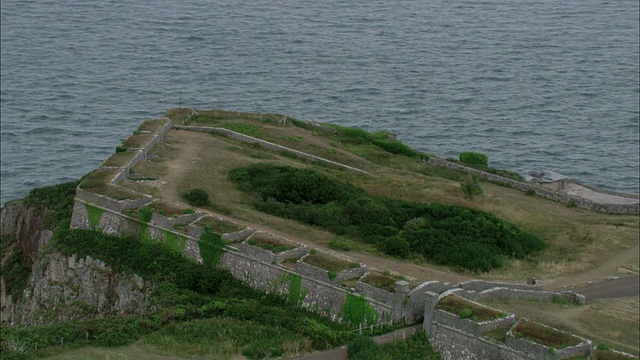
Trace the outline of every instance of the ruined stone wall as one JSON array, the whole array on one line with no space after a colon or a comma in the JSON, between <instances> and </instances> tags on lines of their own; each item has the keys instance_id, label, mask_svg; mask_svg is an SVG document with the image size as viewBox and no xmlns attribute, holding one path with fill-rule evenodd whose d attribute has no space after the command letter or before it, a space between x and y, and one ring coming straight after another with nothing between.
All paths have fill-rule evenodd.
<instances>
[{"instance_id":1,"label":"ruined stone wall","mask_svg":"<svg viewBox=\"0 0 640 360\"><path fill-rule=\"evenodd\" d=\"M578 207L587 209L599 212L617 214L640 214L640 204L600 204L587 199L571 195L540 186L535 184L518 181L469 167L444 160L431 157L428 161L428 164L466 172L487 180L507 186L524 192L529 190L534 191L536 195L552 200L566 204L572 204Z\"/></svg>"},{"instance_id":2,"label":"ruined stone wall","mask_svg":"<svg viewBox=\"0 0 640 360\"><path fill-rule=\"evenodd\" d=\"M434 326L434 335L429 338L432 345L441 355L443 360L484 360L488 359L505 360L535 360L540 358L535 356L520 352L496 341L483 337L479 337L443 323L436 323Z\"/></svg>"}]
</instances>

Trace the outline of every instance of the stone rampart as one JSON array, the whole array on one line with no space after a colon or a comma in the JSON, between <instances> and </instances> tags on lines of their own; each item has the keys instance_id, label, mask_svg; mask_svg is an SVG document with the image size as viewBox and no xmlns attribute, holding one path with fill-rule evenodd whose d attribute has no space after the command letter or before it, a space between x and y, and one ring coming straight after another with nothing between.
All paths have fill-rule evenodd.
<instances>
[{"instance_id":1,"label":"stone rampart","mask_svg":"<svg viewBox=\"0 0 640 360\"><path fill-rule=\"evenodd\" d=\"M251 228L247 228L244 230L238 231L236 232L226 233L222 235L222 239L225 240L232 242L236 242L243 241L247 239L257 231Z\"/></svg>"},{"instance_id":2,"label":"stone rampart","mask_svg":"<svg viewBox=\"0 0 640 360\"><path fill-rule=\"evenodd\" d=\"M575 196L540 186L535 184L518 181L494 174L448 161L431 157L428 161L428 164L466 172L490 181L510 187L524 192L529 191L533 191L537 195L552 200L566 204L572 204L578 207L600 212L616 214L640 214L640 204L601 204L581 197Z\"/></svg>"},{"instance_id":3,"label":"stone rampart","mask_svg":"<svg viewBox=\"0 0 640 360\"><path fill-rule=\"evenodd\" d=\"M429 337L432 346L440 353L443 360L484 360L489 359L512 360L534 360L539 359L533 355L518 351L494 340L467 333L461 330L443 323L435 323L433 327L434 336Z\"/></svg>"},{"instance_id":4,"label":"stone rampart","mask_svg":"<svg viewBox=\"0 0 640 360\"><path fill-rule=\"evenodd\" d=\"M332 282L336 284L342 281L361 277L366 273L368 272L368 267L365 265L360 264L362 265L361 266L357 268L340 271L336 276Z\"/></svg>"},{"instance_id":5,"label":"stone rampart","mask_svg":"<svg viewBox=\"0 0 640 360\"><path fill-rule=\"evenodd\" d=\"M180 215L176 217L169 218L163 215L157 213L153 213L150 223L151 224L170 229L177 225L187 225L201 217L202 215L201 213L185 214Z\"/></svg>"},{"instance_id":6,"label":"stone rampart","mask_svg":"<svg viewBox=\"0 0 640 360\"><path fill-rule=\"evenodd\" d=\"M304 245L303 245L296 248L276 254L276 263L279 264L283 261L287 259L292 259L299 258L303 256L308 254L310 250L308 246Z\"/></svg>"},{"instance_id":7,"label":"stone rampart","mask_svg":"<svg viewBox=\"0 0 640 360\"><path fill-rule=\"evenodd\" d=\"M87 211L87 206L93 207L102 212L96 228L101 230L105 234L115 236L129 236L140 237L142 229L148 229L148 233L151 239L164 243L167 239L167 234L171 234L180 240L182 254L198 263L202 261L199 251L197 240L189 237L184 234L169 228L164 228L157 225L143 222L138 219L131 217L108 208L102 207L93 203L89 203L77 198L76 198L70 226L73 229L81 229L92 230L94 228L90 222L90 218Z\"/></svg>"},{"instance_id":8,"label":"stone rampart","mask_svg":"<svg viewBox=\"0 0 640 360\"><path fill-rule=\"evenodd\" d=\"M319 280L291 270L284 267L264 262L251 258L246 255L231 250L224 253L220 263L221 267L230 271L235 277L244 281L254 288L283 295L287 294L289 289L286 279L292 276L300 276L304 298L301 304L307 308L314 309L318 312L329 316L333 319L339 321L343 315L343 306L350 292L345 289L332 285L331 282ZM393 310L392 306L367 298L367 302L380 316L380 322L386 321Z\"/></svg>"},{"instance_id":9,"label":"stone rampart","mask_svg":"<svg viewBox=\"0 0 640 360\"><path fill-rule=\"evenodd\" d=\"M276 255L272 252L268 250L255 246L249 244L245 242L236 245L239 252L251 258L253 258L266 263L275 264L276 262Z\"/></svg>"},{"instance_id":10,"label":"stone rampart","mask_svg":"<svg viewBox=\"0 0 640 360\"><path fill-rule=\"evenodd\" d=\"M205 132L210 133L215 131L233 139L252 144L257 144L264 148L278 152L287 152L296 155L313 162L320 162L331 165L335 167L342 168L352 172L364 175L372 175L365 171L310 154L289 148L256 138L223 128L216 127L194 126L186 126L174 125L174 128L184 130Z\"/></svg>"},{"instance_id":11,"label":"stone rampart","mask_svg":"<svg viewBox=\"0 0 640 360\"><path fill-rule=\"evenodd\" d=\"M581 355L587 356L591 353L593 349L591 341L571 334L571 336L582 342L576 345L557 349L535 342L529 340L524 337L518 336L514 333L516 326L514 326L508 332L505 342L507 346L523 353L534 355L536 359L552 360L563 359L570 357ZM555 331L562 332L558 330L542 324L537 325Z\"/></svg>"},{"instance_id":12,"label":"stone rampart","mask_svg":"<svg viewBox=\"0 0 640 360\"><path fill-rule=\"evenodd\" d=\"M569 291L557 292L538 290L526 290L502 288L491 288L478 293L472 292L468 292L460 293L460 296L464 297L470 300L483 300L496 298L519 299L525 299L543 301L551 301L555 299L562 301L567 301L573 303L585 304L586 298L582 295Z\"/></svg>"},{"instance_id":13,"label":"stone rampart","mask_svg":"<svg viewBox=\"0 0 640 360\"><path fill-rule=\"evenodd\" d=\"M492 282L481 280L470 280L460 283L456 286L465 290L470 291L480 292L489 289L498 287L503 288L511 289L528 290L535 290L540 288L540 285L533 285L512 283L508 283Z\"/></svg>"},{"instance_id":14,"label":"stone rampart","mask_svg":"<svg viewBox=\"0 0 640 360\"><path fill-rule=\"evenodd\" d=\"M120 212L127 209L133 209L138 208L152 201L151 197L144 196L138 199L116 200L105 196L87 191L81 188L76 188L76 198L99 206L113 211Z\"/></svg>"},{"instance_id":15,"label":"stone rampart","mask_svg":"<svg viewBox=\"0 0 640 360\"><path fill-rule=\"evenodd\" d=\"M323 269L313 265L307 263L303 261L298 261L296 265L296 269L299 274L322 282L331 283L331 279L330 279L328 270Z\"/></svg>"},{"instance_id":16,"label":"stone rampart","mask_svg":"<svg viewBox=\"0 0 640 360\"><path fill-rule=\"evenodd\" d=\"M439 323L443 323L461 330L470 334L479 335L485 332L498 328L505 328L505 331L516 323L514 314L509 314L502 318L481 322L477 322L471 319L464 319L455 314L450 313L436 308L433 320Z\"/></svg>"}]
</instances>

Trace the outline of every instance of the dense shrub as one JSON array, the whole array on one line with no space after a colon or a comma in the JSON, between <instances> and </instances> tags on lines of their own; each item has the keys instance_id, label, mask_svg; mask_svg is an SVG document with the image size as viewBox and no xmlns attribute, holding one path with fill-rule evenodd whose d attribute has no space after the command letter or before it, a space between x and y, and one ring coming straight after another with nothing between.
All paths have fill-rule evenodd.
<instances>
[{"instance_id":1,"label":"dense shrub","mask_svg":"<svg viewBox=\"0 0 640 360\"><path fill-rule=\"evenodd\" d=\"M453 266L478 272L484 272L501 266L504 258L513 257L521 259L530 254L544 248L544 243L536 237L526 233L486 212L455 206L416 203L369 195L351 185L316 172L266 164L261 164L234 169L229 176L243 190L256 193L259 200L254 204L257 209L278 216L322 227L339 235L360 238L392 256L406 257L411 253L416 253L437 264ZM298 186L291 186L290 179L306 177L310 180L299 181Z\"/></svg>"},{"instance_id":2,"label":"dense shrub","mask_svg":"<svg viewBox=\"0 0 640 360\"><path fill-rule=\"evenodd\" d=\"M461 162L469 164L476 165L488 166L488 156L484 154L475 152L464 152L460 154L459 158Z\"/></svg>"},{"instance_id":3,"label":"dense shrub","mask_svg":"<svg viewBox=\"0 0 640 360\"><path fill-rule=\"evenodd\" d=\"M32 271L27 259L24 255L22 249L13 237L4 235L1 239L0 244L2 264L0 268L7 292L13 297L13 302L22 298L23 292L27 285Z\"/></svg>"},{"instance_id":4,"label":"dense shrub","mask_svg":"<svg viewBox=\"0 0 640 360\"><path fill-rule=\"evenodd\" d=\"M316 204L326 204L330 202L343 201L352 197L359 191L354 187L348 184L335 182L325 175L311 170L294 168L285 166L277 166L265 163L261 163L235 169L230 172L230 179L235 182L244 190L256 192L264 201L271 199L283 203L301 204L305 203Z\"/></svg>"},{"instance_id":5,"label":"dense shrub","mask_svg":"<svg viewBox=\"0 0 640 360\"><path fill-rule=\"evenodd\" d=\"M461 188L467 198L472 199L474 196L483 194L483 191L476 177L469 174L463 178L460 183Z\"/></svg>"},{"instance_id":6,"label":"dense shrub","mask_svg":"<svg viewBox=\"0 0 640 360\"><path fill-rule=\"evenodd\" d=\"M205 206L210 204L209 196L204 190L200 189L192 189L182 194L182 196L187 203L194 206Z\"/></svg>"}]
</instances>

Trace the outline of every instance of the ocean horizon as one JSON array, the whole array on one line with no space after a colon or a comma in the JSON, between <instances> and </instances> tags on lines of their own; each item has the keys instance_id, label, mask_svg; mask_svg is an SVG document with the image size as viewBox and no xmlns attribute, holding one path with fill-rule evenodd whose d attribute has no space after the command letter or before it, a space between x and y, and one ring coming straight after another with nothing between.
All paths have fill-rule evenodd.
<instances>
[{"instance_id":1,"label":"ocean horizon","mask_svg":"<svg viewBox=\"0 0 640 360\"><path fill-rule=\"evenodd\" d=\"M228 1L144 2L89 1L1 1L1 124L1 204L25 196L33 188L74 180L98 167L144 119L161 117L168 108L182 107L285 114L296 118L362 128L369 131L389 130L413 148L445 158L474 150L488 155L491 166L521 172L552 170L591 186L626 193L640 193L640 125L639 2L628 0L611 3L592 1L464 1L348 2L294 2L272 1L247 4Z\"/></svg>"}]
</instances>

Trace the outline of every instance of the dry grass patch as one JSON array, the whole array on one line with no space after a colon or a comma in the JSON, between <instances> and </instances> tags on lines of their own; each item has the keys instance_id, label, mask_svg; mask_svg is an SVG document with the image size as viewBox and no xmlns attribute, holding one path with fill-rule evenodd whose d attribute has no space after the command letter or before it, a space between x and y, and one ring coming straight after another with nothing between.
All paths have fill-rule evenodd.
<instances>
[{"instance_id":1,"label":"dry grass patch","mask_svg":"<svg viewBox=\"0 0 640 360\"><path fill-rule=\"evenodd\" d=\"M173 217L187 213L185 212L188 208L179 207L165 201L156 201L146 206L154 211L153 212L157 213L166 217Z\"/></svg>"},{"instance_id":2,"label":"dry grass patch","mask_svg":"<svg viewBox=\"0 0 640 360\"><path fill-rule=\"evenodd\" d=\"M389 292L393 293L395 289L395 282L401 279L397 278L399 277L394 277L390 275L385 275L381 273L375 272L370 272L370 273L361 278L360 281Z\"/></svg>"},{"instance_id":3,"label":"dry grass patch","mask_svg":"<svg viewBox=\"0 0 640 360\"><path fill-rule=\"evenodd\" d=\"M514 336L524 338L546 346L559 349L580 344L582 340L570 334L560 331L558 331L550 327L527 320L522 319L513 327L511 331Z\"/></svg>"},{"instance_id":4,"label":"dry grass patch","mask_svg":"<svg viewBox=\"0 0 640 360\"><path fill-rule=\"evenodd\" d=\"M141 148L145 145L151 140L154 135L146 135L142 134L144 135L134 135L130 136L122 143L122 147L126 149L137 148Z\"/></svg>"},{"instance_id":5,"label":"dry grass patch","mask_svg":"<svg viewBox=\"0 0 640 360\"><path fill-rule=\"evenodd\" d=\"M506 317L507 314L498 310L485 307L474 303L455 295L448 295L439 301L436 308L459 316L463 318L468 318L474 321L479 322L493 320Z\"/></svg>"},{"instance_id":6,"label":"dry grass patch","mask_svg":"<svg viewBox=\"0 0 640 360\"><path fill-rule=\"evenodd\" d=\"M137 154L137 151L127 151L120 153L116 153L112 155L106 160L102 164L101 166L112 167L123 167L129 164Z\"/></svg>"},{"instance_id":7,"label":"dry grass patch","mask_svg":"<svg viewBox=\"0 0 640 360\"><path fill-rule=\"evenodd\" d=\"M292 243L266 234L256 233L250 237L247 241L248 244L270 251L276 254L284 251L293 250L296 246Z\"/></svg>"},{"instance_id":8,"label":"dry grass patch","mask_svg":"<svg viewBox=\"0 0 640 360\"><path fill-rule=\"evenodd\" d=\"M304 257L303 262L313 265L326 270L337 273L341 271L355 268L360 267L360 263L350 262L342 259L323 253L312 250L308 256Z\"/></svg>"},{"instance_id":9,"label":"dry grass patch","mask_svg":"<svg viewBox=\"0 0 640 360\"><path fill-rule=\"evenodd\" d=\"M148 131L156 133L160 131L167 121L164 119L150 119L145 121L139 126L137 130L140 131Z\"/></svg>"},{"instance_id":10,"label":"dry grass patch","mask_svg":"<svg viewBox=\"0 0 640 360\"><path fill-rule=\"evenodd\" d=\"M226 233L230 233L240 231L246 229L246 227L230 222L219 219L215 217L210 216L206 216L196 221L195 225L208 229L207 228L216 233L221 235Z\"/></svg>"}]
</instances>

